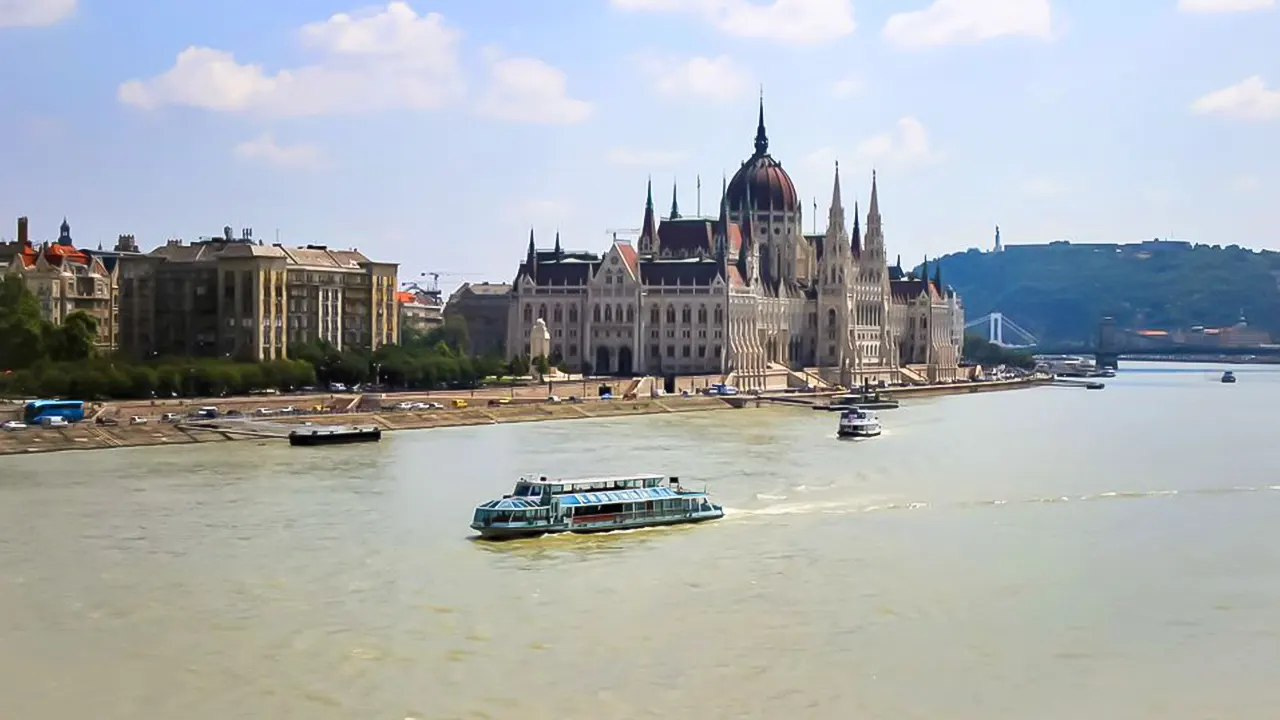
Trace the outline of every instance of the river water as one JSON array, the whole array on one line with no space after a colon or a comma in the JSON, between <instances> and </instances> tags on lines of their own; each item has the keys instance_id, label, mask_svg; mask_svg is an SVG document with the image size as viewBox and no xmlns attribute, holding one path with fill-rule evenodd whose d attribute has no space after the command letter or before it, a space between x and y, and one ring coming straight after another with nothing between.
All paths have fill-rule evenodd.
<instances>
[{"instance_id":1,"label":"river water","mask_svg":"<svg viewBox=\"0 0 1280 720\"><path fill-rule=\"evenodd\" d=\"M782 408L392 433L378 446L311 449L241 443L0 458L0 718L163 719L648 718L982 719L1274 718L1280 695L1280 464L1274 415L1280 404L1280 371L1240 367L1236 386L1218 384L1219 367L1149 366L1122 372L1103 392L1053 388L921 400L882 415L888 431L875 441L837 442L834 414ZM492 544L471 541L467 525L473 504L508 492L515 475L533 470L555 475L663 472L709 487L730 511L725 521L698 526Z\"/></svg>"}]
</instances>

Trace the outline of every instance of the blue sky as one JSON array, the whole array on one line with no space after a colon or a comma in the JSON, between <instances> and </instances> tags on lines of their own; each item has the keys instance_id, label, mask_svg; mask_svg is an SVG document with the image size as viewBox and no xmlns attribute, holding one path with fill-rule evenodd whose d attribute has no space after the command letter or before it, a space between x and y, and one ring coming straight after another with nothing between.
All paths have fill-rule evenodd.
<instances>
[{"instance_id":1,"label":"blue sky","mask_svg":"<svg viewBox=\"0 0 1280 720\"><path fill-rule=\"evenodd\" d=\"M135 233L143 247L248 226L263 240L353 247L402 266L402 279L436 270L444 283L513 276L531 226L548 246L558 228L569 248L604 249L607 229L639 227L648 176L664 210L678 179L682 212L693 213L701 174L703 213L714 213L722 173L731 173L751 153L758 89L763 86L771 148L806 199L806 224L826 218L833 162L840 160L847 205L866 200L872 167L878 169L887 245L908 260L989 244L997 222L1006 242L1129 241L1158 236L1280 249L1280 52L1280 12L1274 0L716 0L445 0L363 5L357 0L293 0L175 3L170 0L0 0L0 75L7 108L0 115L0 236L13 237L13 217L29 214L37 238L53 238L65 214L80 245L111 244L119 233Z\"/></svg>"}]
</instances>

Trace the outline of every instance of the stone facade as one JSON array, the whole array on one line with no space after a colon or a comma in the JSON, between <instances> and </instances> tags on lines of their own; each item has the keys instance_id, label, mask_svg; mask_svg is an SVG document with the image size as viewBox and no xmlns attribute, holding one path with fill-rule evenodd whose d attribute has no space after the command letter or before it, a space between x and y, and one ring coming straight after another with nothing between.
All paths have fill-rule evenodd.
<instances>
[{"instance_id":1,"label":"stone facade","mask_svg":"<svg viewBox=\"0 0 1280 720\"><path fill-rule=\"evenodd\" d=\"M963 336L963 308L957 295L941 283L940 271L929 279L927 266L913 276L888 265L874 173L864 241L856 209L852 233L847 230L837 167L826 233L804 235L801 203L789 176L770 155L761 107L753 154L724 186L718 218L682 218L674 196L670 214L659 223L650 186L641 231L635 244L616 239L604 254L565 251L557 234L553 249L539 249L532 234L511 290L506 355L529 354L528 338L536 320L544 320L551 335L551 361L602 374L731 374L743 388L763 386L770 370L812 368L828 380L846 385L878 381L945 381L956 379Z\"/></svg>"},{"instance_id":2,"label":"stone facade","mask_svg":"<svg viewBox=\"0 0 1280 720\"><path fill-rule=\"evenodd\" d=\"M30 241L28 219L22 216L18 221L18 237L15 242L6 244L3 255L7 258L7 272L21 276L29 290L38 297L44 320L60 325L70 313L81 311L97 319L97 345L100 350L109 351L116 349L119 326L117 307L117 274L99 259L75 247L69 224L64 218L57 241L35 245Z\"/></svg>"},{"instance_id":3,"label":"stone facade","mask_svg":"<svg viewBox=\"0 0 1280 720\"><path fill-rule=\"evenodd\" d=\"M241 239L231 239L229 227L225 237L189 243L174 240L144 255L120 257L119 268L125 342L121 350L138 357L161 355L220 356L252 360L287 358L289 346L322 340L338 348L372 349L399 341L396 264L375 262L355 250L336 250L314 244L298 248L254 243L247 231Z\"/></svg>"},{"instance_id":4,"label":"stone facade","mask_svg":"<svg viewBox=\"0 0 1280 720\"><path fill-rule=\"evenodd\" d=\"M527 340L532 323L527 327L518 344L509 344L508 333L512 286L505 283L464 283L450 297L444 308L444 315L446 322L454 318L460 319L467 329L468 353L477 356L491 356L507 357L507 347L522 346Z\"/></svg>"}]
</instances>

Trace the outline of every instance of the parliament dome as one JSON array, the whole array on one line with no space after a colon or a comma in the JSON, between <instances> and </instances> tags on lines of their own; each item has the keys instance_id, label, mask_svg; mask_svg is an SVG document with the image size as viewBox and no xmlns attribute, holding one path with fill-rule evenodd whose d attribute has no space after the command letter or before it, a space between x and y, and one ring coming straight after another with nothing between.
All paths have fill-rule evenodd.
<instances>
[{"instance_id":1,"label":"parliament dome","mask_svg":"<svg viewBox=\"0 0 1280 720\"><path fill-rule=\"evenodd\" d=\"M727 188L727 198L730 211L742 211L749 196L753 210L762 212L766 211L797 212L800 207L798 195L793 182L780 163L768 154L768 140L765 130L763 110L763 102L761 102L754 154L743 164L730 181Z\"/></svg>"}]
</instances>

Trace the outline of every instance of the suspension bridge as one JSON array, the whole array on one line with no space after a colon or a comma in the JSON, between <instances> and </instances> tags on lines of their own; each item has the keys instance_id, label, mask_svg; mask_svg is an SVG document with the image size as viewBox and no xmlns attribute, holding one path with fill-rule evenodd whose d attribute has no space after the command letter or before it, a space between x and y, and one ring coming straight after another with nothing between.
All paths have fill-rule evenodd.
<instances>
[{"instance_id":1,"label":"suspension bridge","mask_svg":"<svg viewBox=\"0 0 1280 720\"><path fill-rule=\"evenodd\" d=\"M1027 349L1036 347L1040 344L1036 337L1000 312L993 312L966 323L965 330L982 329L982 336L991 343L1005 348L1016 349Z\"/></svg>"}]
</instances>

